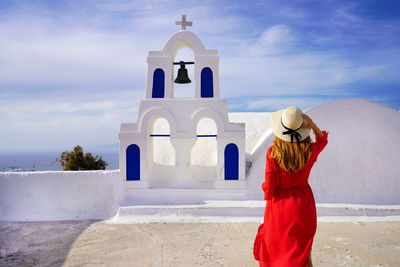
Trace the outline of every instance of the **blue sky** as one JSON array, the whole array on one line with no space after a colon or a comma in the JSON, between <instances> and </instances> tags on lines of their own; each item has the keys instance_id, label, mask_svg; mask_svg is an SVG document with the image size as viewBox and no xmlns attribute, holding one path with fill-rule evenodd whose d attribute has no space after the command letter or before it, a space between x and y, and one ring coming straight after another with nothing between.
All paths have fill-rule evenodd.
<instances>
[{"instance_id":1,"label":"blue sky","mask_svg":"<svg viewBox=\"0 0 400 267\"><path fill-rule=\"evenodd\" d=\"M220 77L221 97L227 99L230 112L249 111L272 111L294 105L305 109L343 97L363 97L400 110L400 2L394 1L167 1L0 1L0 151L17 150L65 150L79 144L85 147L118 142L117 136L121 122L135 122L139 105L145 94L147 67L146 58L149 50L161 50L167 39L180 28L173 24L185 13L194 26L189 28L203 41L207 49L218 49L220 57ZM181 57L191 57L190 51L183 50Z\"/></svg>"}]
</instances>

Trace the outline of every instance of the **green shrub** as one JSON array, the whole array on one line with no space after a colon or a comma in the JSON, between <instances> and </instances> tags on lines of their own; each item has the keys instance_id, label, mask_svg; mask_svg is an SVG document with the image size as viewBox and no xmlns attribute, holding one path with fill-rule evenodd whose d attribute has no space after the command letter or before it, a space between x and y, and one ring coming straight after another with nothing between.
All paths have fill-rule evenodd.
<instances>
[{"instance_id":1,"label":"green shrub","mask_svg":"<svg viewBox=\"0 0 400 267\"><path fill-rule=\"evenodd\" d=\"M62 152L61 157L56 159L56 161L60 162L61 166L62 166L64 171L69 171L90 170L105 170L105 168L108 164L100 157L97 154L94 158L91 153L84 154L81 146L78 145L74 147L73 151L66 151Z\"/></svg>"}]
</instances>

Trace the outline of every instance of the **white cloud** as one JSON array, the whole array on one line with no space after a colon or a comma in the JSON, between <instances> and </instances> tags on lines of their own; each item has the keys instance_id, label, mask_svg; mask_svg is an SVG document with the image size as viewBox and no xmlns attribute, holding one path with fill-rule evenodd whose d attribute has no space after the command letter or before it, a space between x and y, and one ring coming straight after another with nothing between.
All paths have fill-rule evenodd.
<instances>
[{"instance_id":1,"label":"white cloud","mask_svg":"<svg viewBox=\"0 0 400 267\"><path fill-rule=\"evenodd\" d=\"M119 131L120 122L135 122L136 120L140 99L135 98L133 92L125 93L119 93L117 92L107 99L81 100L77 102L69 100L57 99L37 99L33 101L28 99L23 100L17 99L4 101L0 101L0 108L1 120L0 129L2 136L0 143L0 150L12 150L24 148L43 150L56 149L60 150L68 148L78 144L87 146L91 145L106 144L113 143L118 141L117 135Z\"/></svg>"},{"instance_id":2,"label":"white cloud","mask_svg":"<svg viewBox=\"0 0 400 267\"><path fill-rule=\"evenodd\" d=\"M351 5L350 6L339 8L333 11L332 17L330 21L330 22L336 25L343 26L347 26L349 25L356 26L360 25L363 22L361 18L353 13L351 9L356 8Z\"/></svg>"},{"instance_id":3,"label":"white cloud","mask_svg":"<svg viewBox=\"0 0 400 267\"><path fill-rule=\"evenodd\" d=\"M275 25L270 27L269 27L263 31L258 39L253 43L249 43L249 52L254 55L274 55L279 54L286 51L296 40L295 36L291 32L289 27L285 25Z\"/></svg>"},{"instance_id":4,"label":"white cloud","mask_svg":"<svg viewBox=\"0 0 400 267\"><path fill-rule=\"evenodd\" d=\"M284 25L276 25L268 28L262 33L260 39L260 43L265 45L274 47L280 45L289 43L294 39L290 32L290 28Z\"/></svg>"},{"instance_id":5,"label":"white cloud","mask_svg":"<svg viewBox=\"0 0 400 267\"><path fill-rule=\"evenodd\" d=\"M374 58L366 59L362 62L355 62L339 53L333 52L324 52L300 51L302 52L282 54L278 56L264 56L260 55L242 56L221 58L221 67L220 71L221 79L221 92L224 97L276 95L276 96L299 95L328 95L332 94L347 95L351 95L347 90L348 88L344 85L353 84L359 82L371 82L379 80L394 80L393 70L389 62L385 64L380 60Z\"/></svg>"},{"instance_id":6,"label":"white cloud","mask_svg":"<svg viewBox=\"0 0 400 267\"><path fill-rule=\"evenodd\" d=\"M0 79L4 84L39 83L92 84L116 83L114 81L132 81L132 77L140 78L146 69L146 58L145 47L134 38L125 35L115 35L85 30L77 30L71 32L67 31L56 35L46 34L32 38L23 38L24 32L19 32L17 38L8 38L0 37L1 46L0 53ZM9 24L4 27L10 32L15 28ZM4 31L0 32L0 36L5 36Z\"/></svg>"}]
</instances>

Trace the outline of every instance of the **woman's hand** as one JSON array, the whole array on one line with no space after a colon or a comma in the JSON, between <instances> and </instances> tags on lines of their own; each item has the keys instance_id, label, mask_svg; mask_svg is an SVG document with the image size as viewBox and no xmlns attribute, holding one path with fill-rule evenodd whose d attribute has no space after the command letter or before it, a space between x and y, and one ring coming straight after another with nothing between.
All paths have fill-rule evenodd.
<instances>
[{"instance_id":1,"label":"woman's hand","mask_svg":"<svg viewBox=\"0 0 400 267\"><path fill-rule=\"evenodd\" d=\"M303 127L308 129L312 129L314 133L317 137L322 137L324 135L318 127L312 120L309 116L303 113L303 115L302 115L305 122L304 124L303 122Z\"/></svg>"},{"instance_id":2,"label":"woman's hand","mask_svg":"<svg viewBox=\"0 0 400 267\"><path fill-rule=\"evenodd\" d=\"M311 129L314 127L312 126L317 126L315 124L309 116L305 114L302 115L305 122L303 125L304 128Z\"/></svg>"}]
</instances>

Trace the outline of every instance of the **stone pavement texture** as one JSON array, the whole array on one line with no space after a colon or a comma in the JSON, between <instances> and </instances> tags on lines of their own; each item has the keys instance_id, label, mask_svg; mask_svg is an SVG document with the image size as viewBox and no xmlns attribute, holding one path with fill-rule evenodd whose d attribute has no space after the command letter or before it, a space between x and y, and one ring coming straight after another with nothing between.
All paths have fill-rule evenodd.
<instances>
[{"instance_id":1,"label":"stone pavement texture","mask_svg":"<svg viewBox=\"0 0 400 267\"><path fill-rule=\"evenodd\" d=\"M252 250L254 237L259 223L155 223L133 224L110 224L104 221L63 221L61 222L42 222L0 223L0 266L258 266L258 262L253 259ZM400 266L400 222L337 223L321 222L318 226L313 248L313 261L315 266Z\"/></svg>"}]
</instances>

